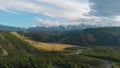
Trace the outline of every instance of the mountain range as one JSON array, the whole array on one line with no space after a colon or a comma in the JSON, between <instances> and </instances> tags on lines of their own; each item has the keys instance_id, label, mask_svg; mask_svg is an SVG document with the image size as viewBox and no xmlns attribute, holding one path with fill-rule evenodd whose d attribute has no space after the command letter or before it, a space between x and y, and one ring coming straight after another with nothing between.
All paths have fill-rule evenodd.
<instances>
[{"instance_id":1,"label":"mountain range","mask_svg":"<svg viewBox=\"0 0 120 68\"><path fill-rule=\"evenodd\" d=\"M98 26L94 25L89 25L81 24L79 25L69 25L65 26L59 25L61 26L57 26L43 27L38 26L34 27L31 27L26 30L30 31L67 31L71 30L82 29L80 30L87 28L94 28Z\"/></svg>"},{"instance_id":2,"label":"mountain range","mask_svg":"<svg viewBox=\"0 0 120 68\"><path fill-rule=\"evenodd\" d=\"M67 31L71 30L82 29L80 30L87 28L94 28L98 26L94 25L89 25L82 24L78 25L74 25L62 26L63 25L57 26L52 26L48 27L42 26L31 27L24 29L26 28L16 27L8 26L4 25L0 25L0 30L4 30L13 31L21 31L25 30L30 31Z\"/></svg>"}]
</instances>

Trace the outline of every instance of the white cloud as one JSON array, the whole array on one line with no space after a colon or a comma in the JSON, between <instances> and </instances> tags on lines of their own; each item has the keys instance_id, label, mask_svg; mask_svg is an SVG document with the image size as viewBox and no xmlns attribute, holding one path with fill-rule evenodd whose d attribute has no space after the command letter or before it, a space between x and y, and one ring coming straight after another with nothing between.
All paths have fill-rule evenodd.
<instances>
[{"instance_id":1,"label":"white cloud","mask_svg":"<svg viewBox=\"0 0 120 68\"><path fill-rule=\"evenodd\" d=\"M0 6L0 9L4 11L9 11L4 8Z\"/></svg>"},{"instance_id":2,"label":"white cloud","mask_svg":"<svg viewBox=\"0 0 120 68\"><path fill-rule=\"evenodd\" d=\"M100 22L100 18L96 17L82 17L84 18L74 19L70 19L67 21L59 21L55 20L57 21L45 20L37 18L36 21L36 22L42 26L55 26L64 25L62 26L71 25L76 25L83 24L83 23L87 25L87 24L92 25L97 25L98 22Z\"/></svg>"},{"instance_id":3,"label":"white cloud","mask_svg":"<svg viewBox=\"0 0 120 68\"><path fill-rule=\"evenodd\" d=\"M37 6L38 5L36 5L32 3L27 1L24 1L20 0L22 1L18 0L0 0L0 7L4 8L0 10L2 10L5 11L3 9L10 11L15 11L15 10L19 11L23 11L36 13L41 12L39 11L43 9L42 8Z\"/></svg>"},{"instance_id":4,"label":"white cloud","mask_svg":"<svg viewBox=\"0 0 120 68\"><path fill-rule=\"evenodd\" d=\"M35 0L37 1L46 3L51 4L64 9L64 10L73 11L78 12L76 11L81 12L78 14L82 13L86 13L89 12L90 8L89 10L89 4L87 2L85 3L78 2L74 0L75 1L71 0L63 0L65 1L57 0Z\"/></svg>"},{"instance_id":5,"label":"white cloud","mask_svg":"<svg viewBox=\"0 0 120 68\"><path fill-rule=\"evenodd\" d=\"M67 22L63 22L57 21L46 20L40 19L36 19L37 23L41 25L42 26L48 26L46 27L53 26L66 25L71 25Z\"/></svg>"},{"instance_id":6,"label":"white cloud","mask_svg":"<svg viewBox=\"0 0 120 68\"><path fill-rule=\"evenodd\" d=\"M120 22L120 16L115 16L114 20L118 22Z\"/></svg>"},{"instance_id":7,"label":"white cloud","mask_svg":"<svg viewBox=\"0 0 120 68\"><path fill-rule=\"evenodd\" d=\"M57 16L57 17L66 17L66 18L79 18L85 15L83 15L89 13L90 9L89 3L86 1L86 3L81 3L80 0L79 1L76 1L76 0L64 0L64 1L61 1L61 0L35 0L40 2L47 3L47 4L54 5L55 7L54 8L55 10L54 10L55 12L54 13L56 13L55 16ZM58 9L56 7L58 7ZM58 10L58 11L55 11ZM61 8L59 9L59 8ZM57 13L56 12L57 12Z\"/></svg>"},{"instance_id":8,"label":"white cloud","mask_svg":"<svg viewBox=\"0 0 120 68\"><path fill-rule=\"evenodd\" d=\"M40 17L37 17L37 22L44 26L51 26L68 25L72 25L76 24L75 25L84 23L85 24L90 24L95 25L93 24L100 25L108 25L106 26L115 25L120 25L119 22L120 24L120 16L117 16L113 18L109 17L90 16L86 15L90 13L89 12L93 9L91 9L90 4L88 1L89 0L0 0L0 10L8 12L24 12L31 13L42 14L49 17L58 18L64 18L68 19L68 22L59 21L43 20L38 18ZM103 6L102 8L104 8Z\"/></svg>"},{"instance_id":9,"label":"white cloud","mask_svg":"<svg viewBox=\"0 0 120 68\"><path fill-rule=\"evenodd\" d=\"M81 22L75 21L70 21L66 22L60 21L56 21L46 20L40 19L36 19L37 23L41 25L42 26L48 26L46 27L52 26L56 26L63 25L61 26L72 25L76 25L81 24Z\"/></svg>"},{"instance_id":10,"label":"white cloud","mask_svg":"<svg viewBox=\"0 0 120 68\"><path fill-rule=\"evenodd\" d=\"M59 26L61 24L56 21L52 21L48 20L37 19L36 21L42 26Z\"/></svg>"},{"instance_id":11,"label":"white cloud","mask_svg":"<svg viewBox=\"0 0 120 68\"><path fill-rule=\"evenodd\" d=\"M17 11L15 10L20 11L22 11L34 13L41 13L48 16L58 17L65 18L78 18L82 16L84 16L84 14L87 14L90 10L90 8L88 2L84 3L79 2L76 0L63 0L65 1L57 0L0 0L0 10L7 11L14 11L12 10ZM55 6L50 6L50 5L54 5Z\"/></svg>"}]
</instances>

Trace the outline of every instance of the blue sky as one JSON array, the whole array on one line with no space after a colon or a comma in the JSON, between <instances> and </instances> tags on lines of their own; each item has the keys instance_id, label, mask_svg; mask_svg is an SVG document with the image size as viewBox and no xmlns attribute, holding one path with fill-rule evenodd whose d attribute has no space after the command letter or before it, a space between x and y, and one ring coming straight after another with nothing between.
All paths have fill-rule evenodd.
<instances>
[{"instance_id":1,"label":"blue sky","mask_svg":"<svg viewBox=\"0 0 120 68\"><path fill-rule=\"evenodd\" d=\"M100 0L63 0L65 1L61 0L0 0L0 24L13 26L20 27L26 27L41 26L53 26L66 25L70 25L87 24L93 25L110 26L119 26L120 24L120 8L118 7L120 2L119 0L115 0L114 2L111 0L104 0L106 1ZM112 9L113 7L113 11Z\"/></svg>"},{"instance_id":2,"label":"blue sky","mask_svg":"<svg viewBox=\"0 0 120 68\"><path fill-rule=\"evenodd\" d=\"M20 26L27 27L32 25L36 25L36 21L35 23L33 19L34 18L34 14L24 13L14 14L1 11L0 12L0 24L14 26Z\"/></svg>"},{"instance_id":3,"label":"blue sky","mask_svg":"<svg viewBox=\"0 0 120 68\"><path fill-rule=\"evenodd\" d=\"M38 25L41 25L35 21L37 18L38 18L42 19L47 20L45 19L53 21L56 20L62 20L60 19L51 17L43 15L44 14L37 14L22 12L16 13L12 13L1 11L0 12L0 24L13 26L17 26L20 27L18 26L23 27L30 27Z\"/></svg>"}]
</instances>

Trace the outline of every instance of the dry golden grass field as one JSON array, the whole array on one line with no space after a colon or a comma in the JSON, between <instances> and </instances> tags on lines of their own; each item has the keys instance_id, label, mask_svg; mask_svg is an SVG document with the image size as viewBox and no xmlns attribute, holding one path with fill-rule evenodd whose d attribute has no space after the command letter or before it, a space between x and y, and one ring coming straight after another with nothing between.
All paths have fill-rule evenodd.
<instances>
[{"instance_id":1,"label":"dry golden grass field","mask_svg":"<svg viewBox=\"0 0 120 68\"><path fill-rule=\"evenodd\" d=\"M42 49L50 51L55 50L64 50L65 48L74 47L73 45L64 44L60 44L48 43L39 42L28 39L26 39L26 38L21 36L16 32L11 32L11 34L15 35L15 36L20 38L27 42L31 45L35 47L35 48Z\"/></svg>"}]
</instances>

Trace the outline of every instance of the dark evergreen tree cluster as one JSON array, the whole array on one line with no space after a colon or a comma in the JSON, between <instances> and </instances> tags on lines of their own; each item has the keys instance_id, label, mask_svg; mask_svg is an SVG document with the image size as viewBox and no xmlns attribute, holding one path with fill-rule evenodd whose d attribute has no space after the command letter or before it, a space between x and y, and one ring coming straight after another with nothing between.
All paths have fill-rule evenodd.
<instances>
[{"instance_id":1,"label":"dark evergreen tree cluster","mask_svg":"<svg viewBox=\"0 0 120 68\"><path fill-rule=\"evenodd\" d=\"M0 62L0 68L52 68L56 66L63 68L97 68L95 67L99 68L102 68L103 64L103 62L99 60L91 59L89 59L83 56L77 55L67 55L51 54L43 54L39 55L25 55L15 56L1 57Z\"/></svg>"}]
</instances>

